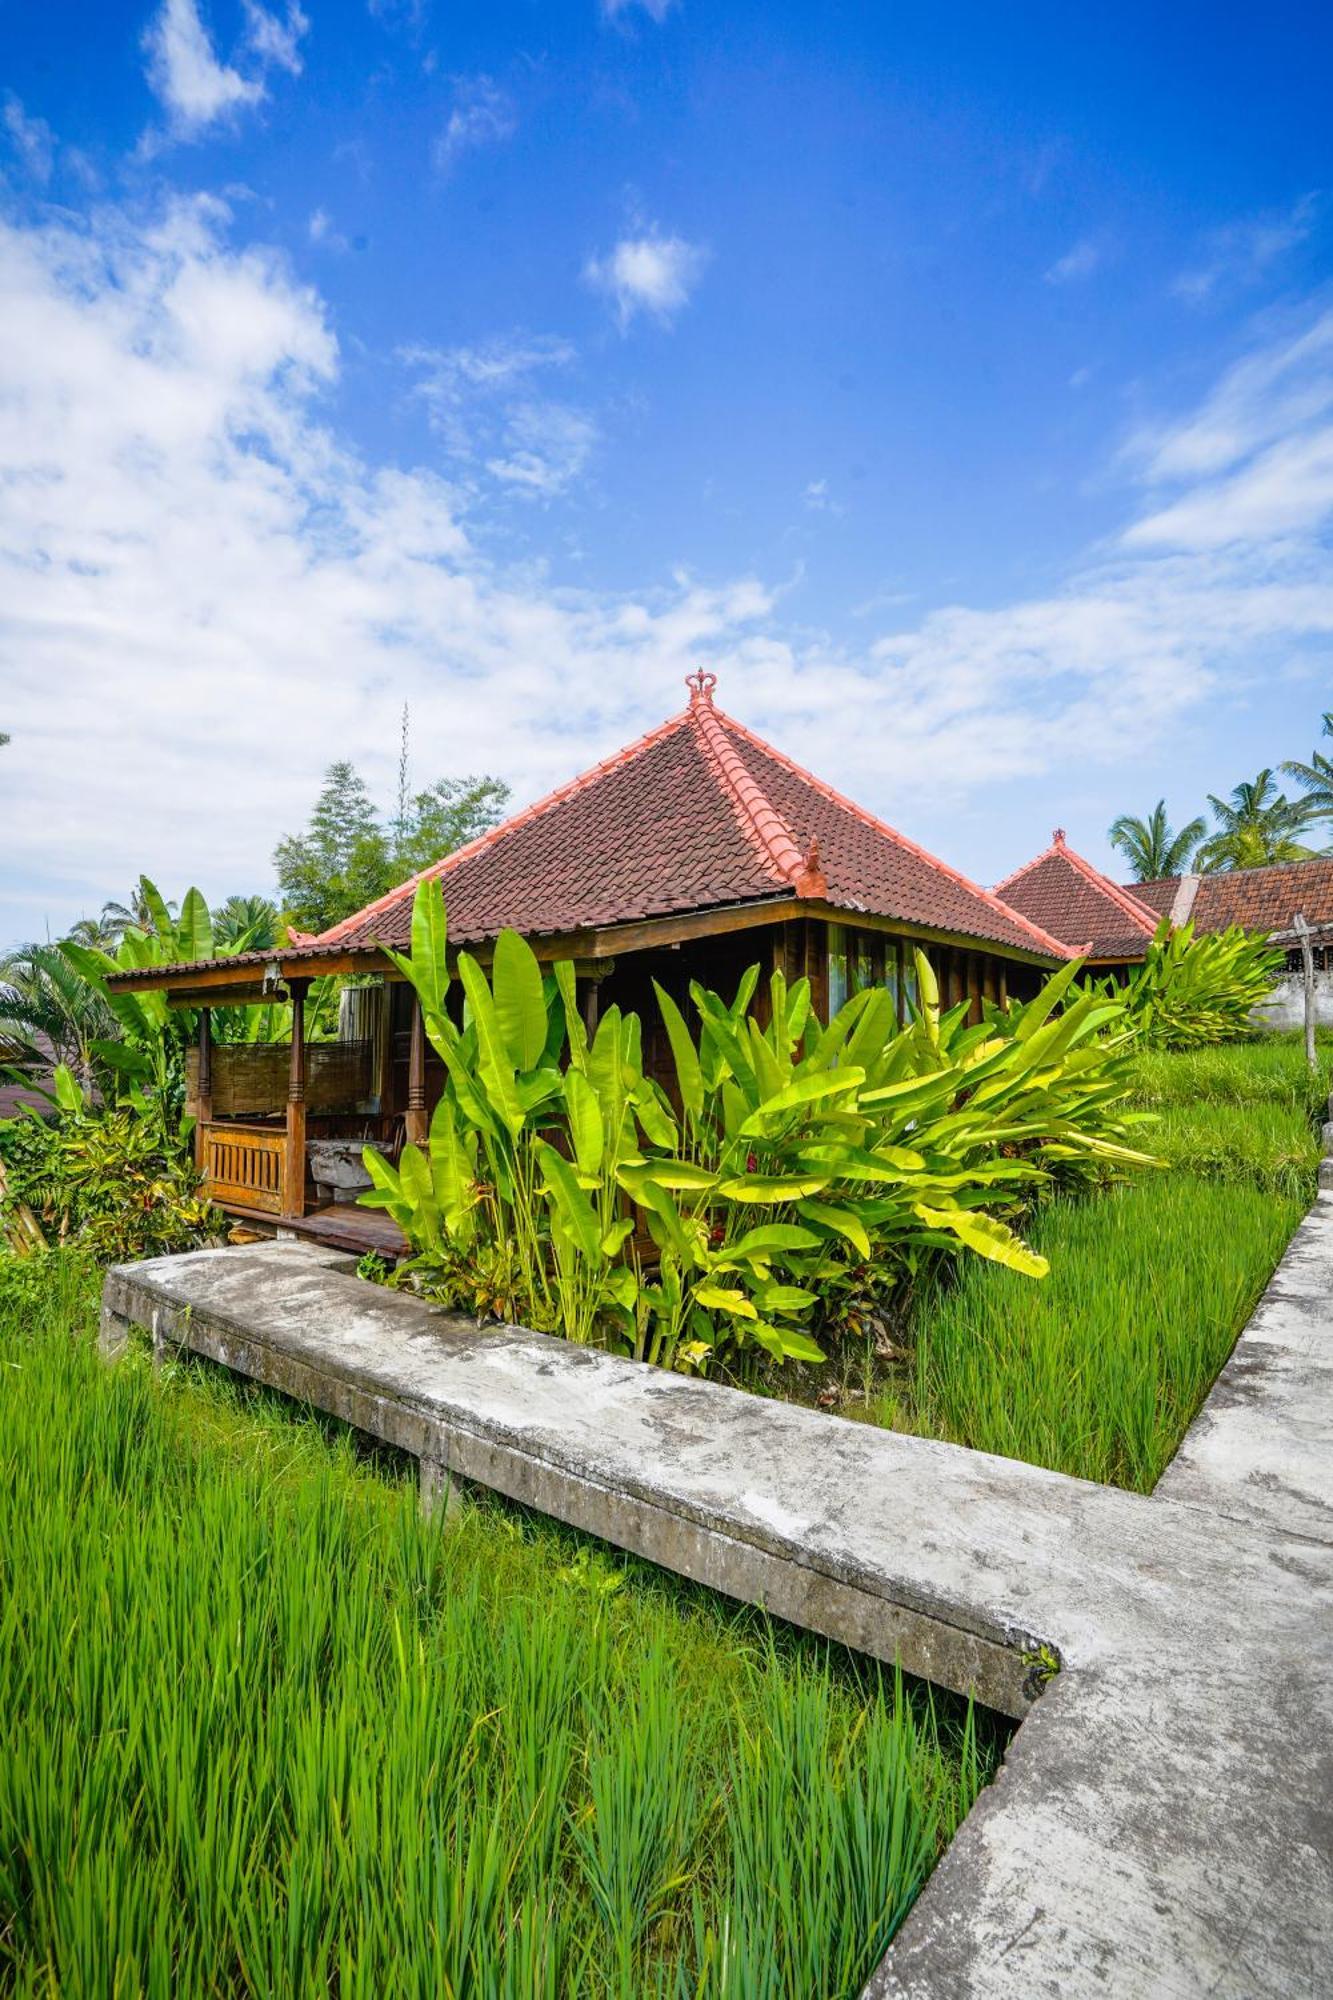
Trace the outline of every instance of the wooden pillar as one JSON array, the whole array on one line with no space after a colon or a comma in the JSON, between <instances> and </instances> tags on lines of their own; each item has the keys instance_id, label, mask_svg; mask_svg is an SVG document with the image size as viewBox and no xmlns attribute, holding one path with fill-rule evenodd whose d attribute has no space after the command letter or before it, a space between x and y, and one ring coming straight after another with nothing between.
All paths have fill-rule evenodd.
<instances>
[{"instance_id":1,"label":"wooden pillar","mask_svg":"<svg viewBox=\"0 0 1333 2000\"><path fill-rule=\"evenodd\" d=\"M583 1004L583 1015L586 1034L590 1045L595 1038L599 1020L599 1003L600 979L591 977L586 980Z\"/></svg>"},{"instance_id":2,"label":"wooden pillar","mask_svg":"<svg viewBox=\"0 0 1333 2000\"><path fill-rule=\"evenodd\" d=\"M425 1056L426 1042L423 1012L418 994L413 989L411 1003L407 1103L405 1121L405 1136L408 1144L425 1145L428 1134L425 1082Z\"/></svg>"},{"instance_id":3,"label":"wooden pillar","mask_svg":"<svg viewBox=\"0 0 1333 2000\"><path fill-rule=\"evenodd\" d=\"M283 1181L283 1213L290 1217L301 1217L305 1211L306 1149L306 1100L305 999L309 981L295 978L289 982L292 1011L292 1034L290 1054Z\"/></svg>"},{"instance_id":4,"label":"wooden pillar","mask_svg":"<svg viewBox=\"0 0 1333 2000\"><path fill-rule=\"evenodd\" d=\"M211 1011L207 1006L199 1009L198 1028L198 1065L193 1113L195 1118L194 1147L196 1168L203 1171L206 1144L204 1128L213 1115Z\"/></svg>"}]
</instances>

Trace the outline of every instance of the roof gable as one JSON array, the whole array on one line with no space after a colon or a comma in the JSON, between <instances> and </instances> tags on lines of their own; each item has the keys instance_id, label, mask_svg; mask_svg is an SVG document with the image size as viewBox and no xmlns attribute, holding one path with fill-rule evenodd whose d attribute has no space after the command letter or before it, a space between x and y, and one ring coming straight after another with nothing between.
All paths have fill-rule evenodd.
<instances>
[{"instance_id":1,"label":"roof gable","mask_svg":"<svg viewBox=\"0 0 1333 2000\"><path fill-rule=\"evenodd\" d=\"M1049 848L998 886L997 894L1072 948L1098 958L1142 958L1161 916L1134 893L1113 882L1067 845L1063 829L1057 829Z\"/></svg>"},{"instance_id":2,"label":"roof gable","mask_svg":"<svg viewBox=\"0 0 1333 2000\"><path fill-rule=\"evenodd\" d=\"M1067 955L1054 937L817 780L722 712L713 702L714 675L701 672L689 677L690 703L679 715L319 936L320 946L404 945L409 939L412 898L420 879L438 879L445 894L452 940L479 943L508 926L532 936L572 933L651 917L796 896L1051 957Z\"/></svg>"},{"instance_id":3,"label":"roof gable","mask_svg":"<svg viewBox=\"0 0 1333 2000\"><path fill-rule=\"evenodd\" d=\"M1193 878L1194 886L1187 913L1199 931L1212 932L1236 926L1273 935L1294 934L1294 917L1301 914L1313 930L1333 924L1333 857L1320 857L1250 869L1208 871ZM1192 878L1171 877L1137 885L1137 892L1165 912L1173 910L1182 882Z\"/></svg>"}]
</instances>

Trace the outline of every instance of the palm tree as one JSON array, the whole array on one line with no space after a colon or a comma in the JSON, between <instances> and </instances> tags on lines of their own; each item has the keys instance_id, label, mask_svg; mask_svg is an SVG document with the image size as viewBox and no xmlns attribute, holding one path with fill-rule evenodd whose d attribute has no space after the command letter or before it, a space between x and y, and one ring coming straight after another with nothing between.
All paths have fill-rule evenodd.
<instances>
[{"instance_id":1,"label":"palm tree","mask_svg":"<svg viewBox=\"0 0 1333 2000\"><path fill-rule=\"evenodd\" d=\"M1297 779L1307 793L1305 804L1310 819L1333 821L1333 760L1316 749L1308 763L1297 760L1285 760L1281 768L1285 773ZM1333 738L1333 711L1324 711L1322 719L1324 736Z\"/></svg>"},{"instance_id":2,"label":"palm tree","mask_svg":"<svg viewBox=\"0 0 1333 2000\"><path fill-rule=\"evenodd\" d=\"M281 919L276 906L271 900L261 896L233 894L213 912L213 934L215 947L220 955L253 950L268 950L277 946Z\"/></svg>"},{"instance_id":3,"label":"palm tree","mask_svg":"<svg viewBox=\"0 0 1333 2000\"><path fill-rule=\"evenodd\" d=\"M1296 840L1311 816L1308 802L1290 800L1278 790L1271 769L1263 769L1254 780L1240 783L1225 801L1212 794L1207 797L1217 825L1198 851L1195 864L1204 871L1256 867L1311 858L1313 850Z\"/></svg>"},{"instance_id":4,"label":"palm tree","mask_svg":"<svg viewBox=\"0 0 1333 2000\"><path fill-rule=\"evenodd\" d=\"M29 944L0 960L0 1036L20 1067L44 1068L46 1056L75 1068L86 1085L92 1081L92 1044L118 1037L117 1024L100 997L67 960L57 944Z\"/></svg>"},{"instance_id":5,"label":"palm tree","mask_svg":"<svg viewBox=\"0 0 1333 2000\"><path fill-rule=\"evenodd\" d=\"M1120 815L1109 829L1108 839L1127 857L1137 883L1182 874L1193 851L1206 833L1206 823L1201 816L1192 819L1178 831L1173 831L1168 822L1164 800L1160 798L1146 820L1127 814Z\"/></svg>"}]
</instances>

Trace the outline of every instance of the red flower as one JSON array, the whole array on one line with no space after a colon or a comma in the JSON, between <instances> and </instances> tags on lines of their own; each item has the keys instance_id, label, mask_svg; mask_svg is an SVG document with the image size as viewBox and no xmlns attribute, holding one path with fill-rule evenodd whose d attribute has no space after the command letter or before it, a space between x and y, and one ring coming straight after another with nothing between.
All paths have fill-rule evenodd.
<instances>
[{"instance_id":1,"label":"red flower","mask_svg":"<svg viewBox=\"0 0 1333 2000\"><path fill-rule=\"evenodd\" d=\"M756 1172L758 1167L757 1155L753 1151L747 1154L746 1167L746 1172L752 1174Z\"/></svg>"}]
</instances>

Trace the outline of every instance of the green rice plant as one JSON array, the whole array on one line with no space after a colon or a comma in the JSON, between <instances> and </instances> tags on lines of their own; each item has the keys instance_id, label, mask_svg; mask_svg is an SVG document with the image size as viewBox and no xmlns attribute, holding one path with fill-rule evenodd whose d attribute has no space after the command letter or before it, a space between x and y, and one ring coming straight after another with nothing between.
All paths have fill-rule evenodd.
<instances>
[{"instance_id":1,"label":"green rice plant","mask_svg":"<svg viewBox=\"0 0 1333 2000\"><path fill-rule=\"evenodd\" d=\"M1315 1197L1320 1147L1315 1129L1303 1112L1270 1099L1247 1103L1219 1101L1166 1105L1153 1129L1155 1151L1168 1166L1215 1181L1247 1183L1259 1189L1309 1204Z\"/></svg>"},{"instance_id":2,"label":"green rice plant","mask_svg":"<svg viewBox=\"0 0 1333 2000\"><path fill-rule=\"evenodd\" d=\"M141 1349L110 1371L92 1353L95 1278L88 1264L56 1254L0 1263L0 1990L32 1995L374 2000L536 2000L856 1994L994 1762L998 1738L955 1704L501 1504L475 1500L448 1526L421 1518L412 1477L391 1455L361 1452L339 1428L193 1362L153 1370Z\"/></svg>"},{"instance_id":3,"label":"green rice plant","mask_svg":"<svg viewBox=\"0 0 1333 2000\"><path fill-rule=\"evenodd\" d=\"M1240 1179L1225 1183L1174 1171L1088 1200L1053 1200L1037 1218L1031 1239L1050 1260L1051 1275L1042 1287L1023 1286L1001 1269L970 1264L927 1290L914 1306L912 1359L902 1379L875 1404L876 1420L1093 1480L1149 1492L1166 1465L1222 1365L1304 1209L1304 1195L1265 1191Z\"/></svg>"},{"instance_id":4,"label":"green rice plant","mask_svg":"<svg viewBox=\"0 0 1333 2000\"><path fill-rule=\"evenodd\" d=\"M1322 1121L1333 1080L1333 1040L1321 1038L1317 1046L1317 1067L1310 1070L1299 1035L1265 1035L1249 1043L1186 1051L1142 1050L1136 1055L1131 1072L1136 1103L1150 1107L1207 1103L1242 1105L1271 1104L1299 1112L1311 1125Z\"/></svg>"}]
</instances>

